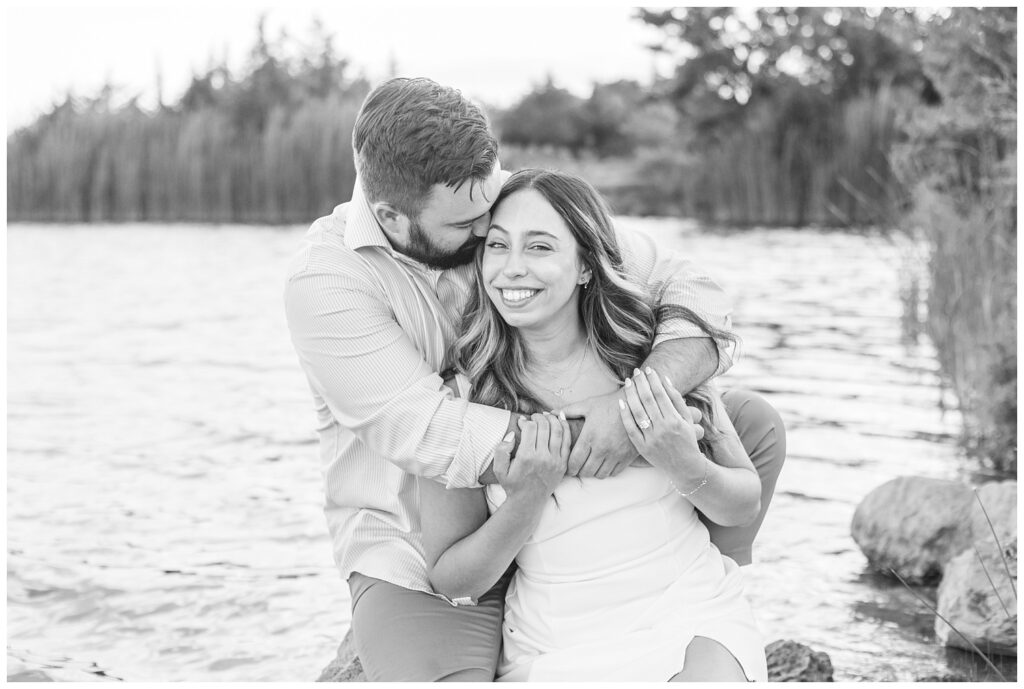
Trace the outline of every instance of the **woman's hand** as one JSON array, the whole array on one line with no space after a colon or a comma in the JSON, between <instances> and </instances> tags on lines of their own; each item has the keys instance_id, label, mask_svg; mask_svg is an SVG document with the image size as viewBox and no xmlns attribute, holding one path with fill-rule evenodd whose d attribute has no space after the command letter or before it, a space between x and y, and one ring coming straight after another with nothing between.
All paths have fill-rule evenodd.
<instances>
[{"instance_id":1,"label":"woman's hand","mask_svg":"<svg viewBox=\"0 0 1024 689\"><path fill-rule=\"evenodd\" d=\"M700 480L706 460L698 449L697 441L703 437L704 430L698 423L701 417L699 410L687 406L682 396L667 379L664 384L656 372L647 367L646 373L636 369L633 378L627 378L623 388L624 398L619 399L620 417L628 436L639 454L651 464L664 470L671 476L686 476L692 473Z\"/></svg>"},{"instance_id":2,"label":"woman's hand","mask_svg":"<svg viewBox=\"0 0 1024 689\"><path fill-rule=\"evenodd\" d=\"M500 453L495 454L493 468L496 478L509 497L522 493L545 497L553 493L565 474L570 448L571 436L569 426L563 414L556 416L547 412L534 414L529 419L520 420L521 435L518 448L514 459Z\"/></svg>"}]
</instances>

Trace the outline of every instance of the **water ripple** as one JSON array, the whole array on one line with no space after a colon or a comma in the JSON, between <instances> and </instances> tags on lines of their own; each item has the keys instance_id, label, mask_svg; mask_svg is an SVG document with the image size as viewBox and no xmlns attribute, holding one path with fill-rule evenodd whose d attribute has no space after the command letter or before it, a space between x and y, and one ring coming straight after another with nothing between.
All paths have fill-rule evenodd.
<instances>
[{"instance_id":1,"label":"water ripple","mask_svg":"<svg viewBox=\"0 0 1024 689\"><path fill-rule=\"evenodd\" d=\"M304 231L176 226L91 227L88 232L13 225L8 230L8 680L269 681L313 679L330 659L349 622L349 597L334 568L326 529L312 405L284 323L280 298L285 265ZM970 470L954 443L959 419L941 388L934 350L924 337L908 340L901 331L900 276L908 251L882 238L803 230L700 233L691 222L623 220L681 249L714 276L735 299L734 325L743 338L742 356L721 384L749 387L768 396L787 422L791 452L747 575L753 606L769 638L799 639L831 653L838 680L891 680L938 673L955 661L935 645L918 607L890 583L865 574L865 561L848 534L858 501L877 484L904 473L951 477Z\"/></svg>"}]
</instances>

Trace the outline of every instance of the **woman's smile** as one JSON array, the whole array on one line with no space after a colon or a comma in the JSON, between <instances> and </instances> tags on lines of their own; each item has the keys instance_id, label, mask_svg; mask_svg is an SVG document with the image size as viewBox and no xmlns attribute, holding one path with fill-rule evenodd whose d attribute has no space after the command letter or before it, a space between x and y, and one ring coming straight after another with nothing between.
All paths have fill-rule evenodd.
<instances>
[{"instance_id":1,"label":"woman's smile","mask_svg":"<svg viewBox=\"0 0 1024 689\"><path fill-rule=\"evenodd\" d=\"M542 290L538 289L522 288L499 288L502 300L505 305L511 308L518 308L523 307L534 300L534 299Z\"/></svg>"}]
</instances>

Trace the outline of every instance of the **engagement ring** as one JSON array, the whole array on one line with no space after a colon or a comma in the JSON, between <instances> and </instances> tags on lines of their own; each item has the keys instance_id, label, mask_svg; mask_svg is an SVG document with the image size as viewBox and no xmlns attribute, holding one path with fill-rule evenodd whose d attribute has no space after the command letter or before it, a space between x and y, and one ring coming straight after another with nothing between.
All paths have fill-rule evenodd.
<instances>
[{"instance_id":1,"label":"engagement ring","mask_svg":"<svg viewBox=\"0 0 1024 689\"><path fill-rule=\"evenodd\" d=\"M643 419L636 423L640 429L645 430L651 427L651 421L647 418Z\"/></svg>"}]
</instances>

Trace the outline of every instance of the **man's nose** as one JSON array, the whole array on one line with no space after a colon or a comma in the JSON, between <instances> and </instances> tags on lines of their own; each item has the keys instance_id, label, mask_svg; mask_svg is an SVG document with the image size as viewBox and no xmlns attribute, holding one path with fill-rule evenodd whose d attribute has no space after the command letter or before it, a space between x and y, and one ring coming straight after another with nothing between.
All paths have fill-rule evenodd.
<instances>
[{"instance_id":1,"label":"man's nose","mask_svg":"<svg viewBox=\"0 0 1024 689\"><path fill-rule=\"evenodd\" d=\"M488 231L490 223L490 212L486 213L475 221L472 227L472 235L482 238L485 237Z\"/></svg>"}]
</instances>

